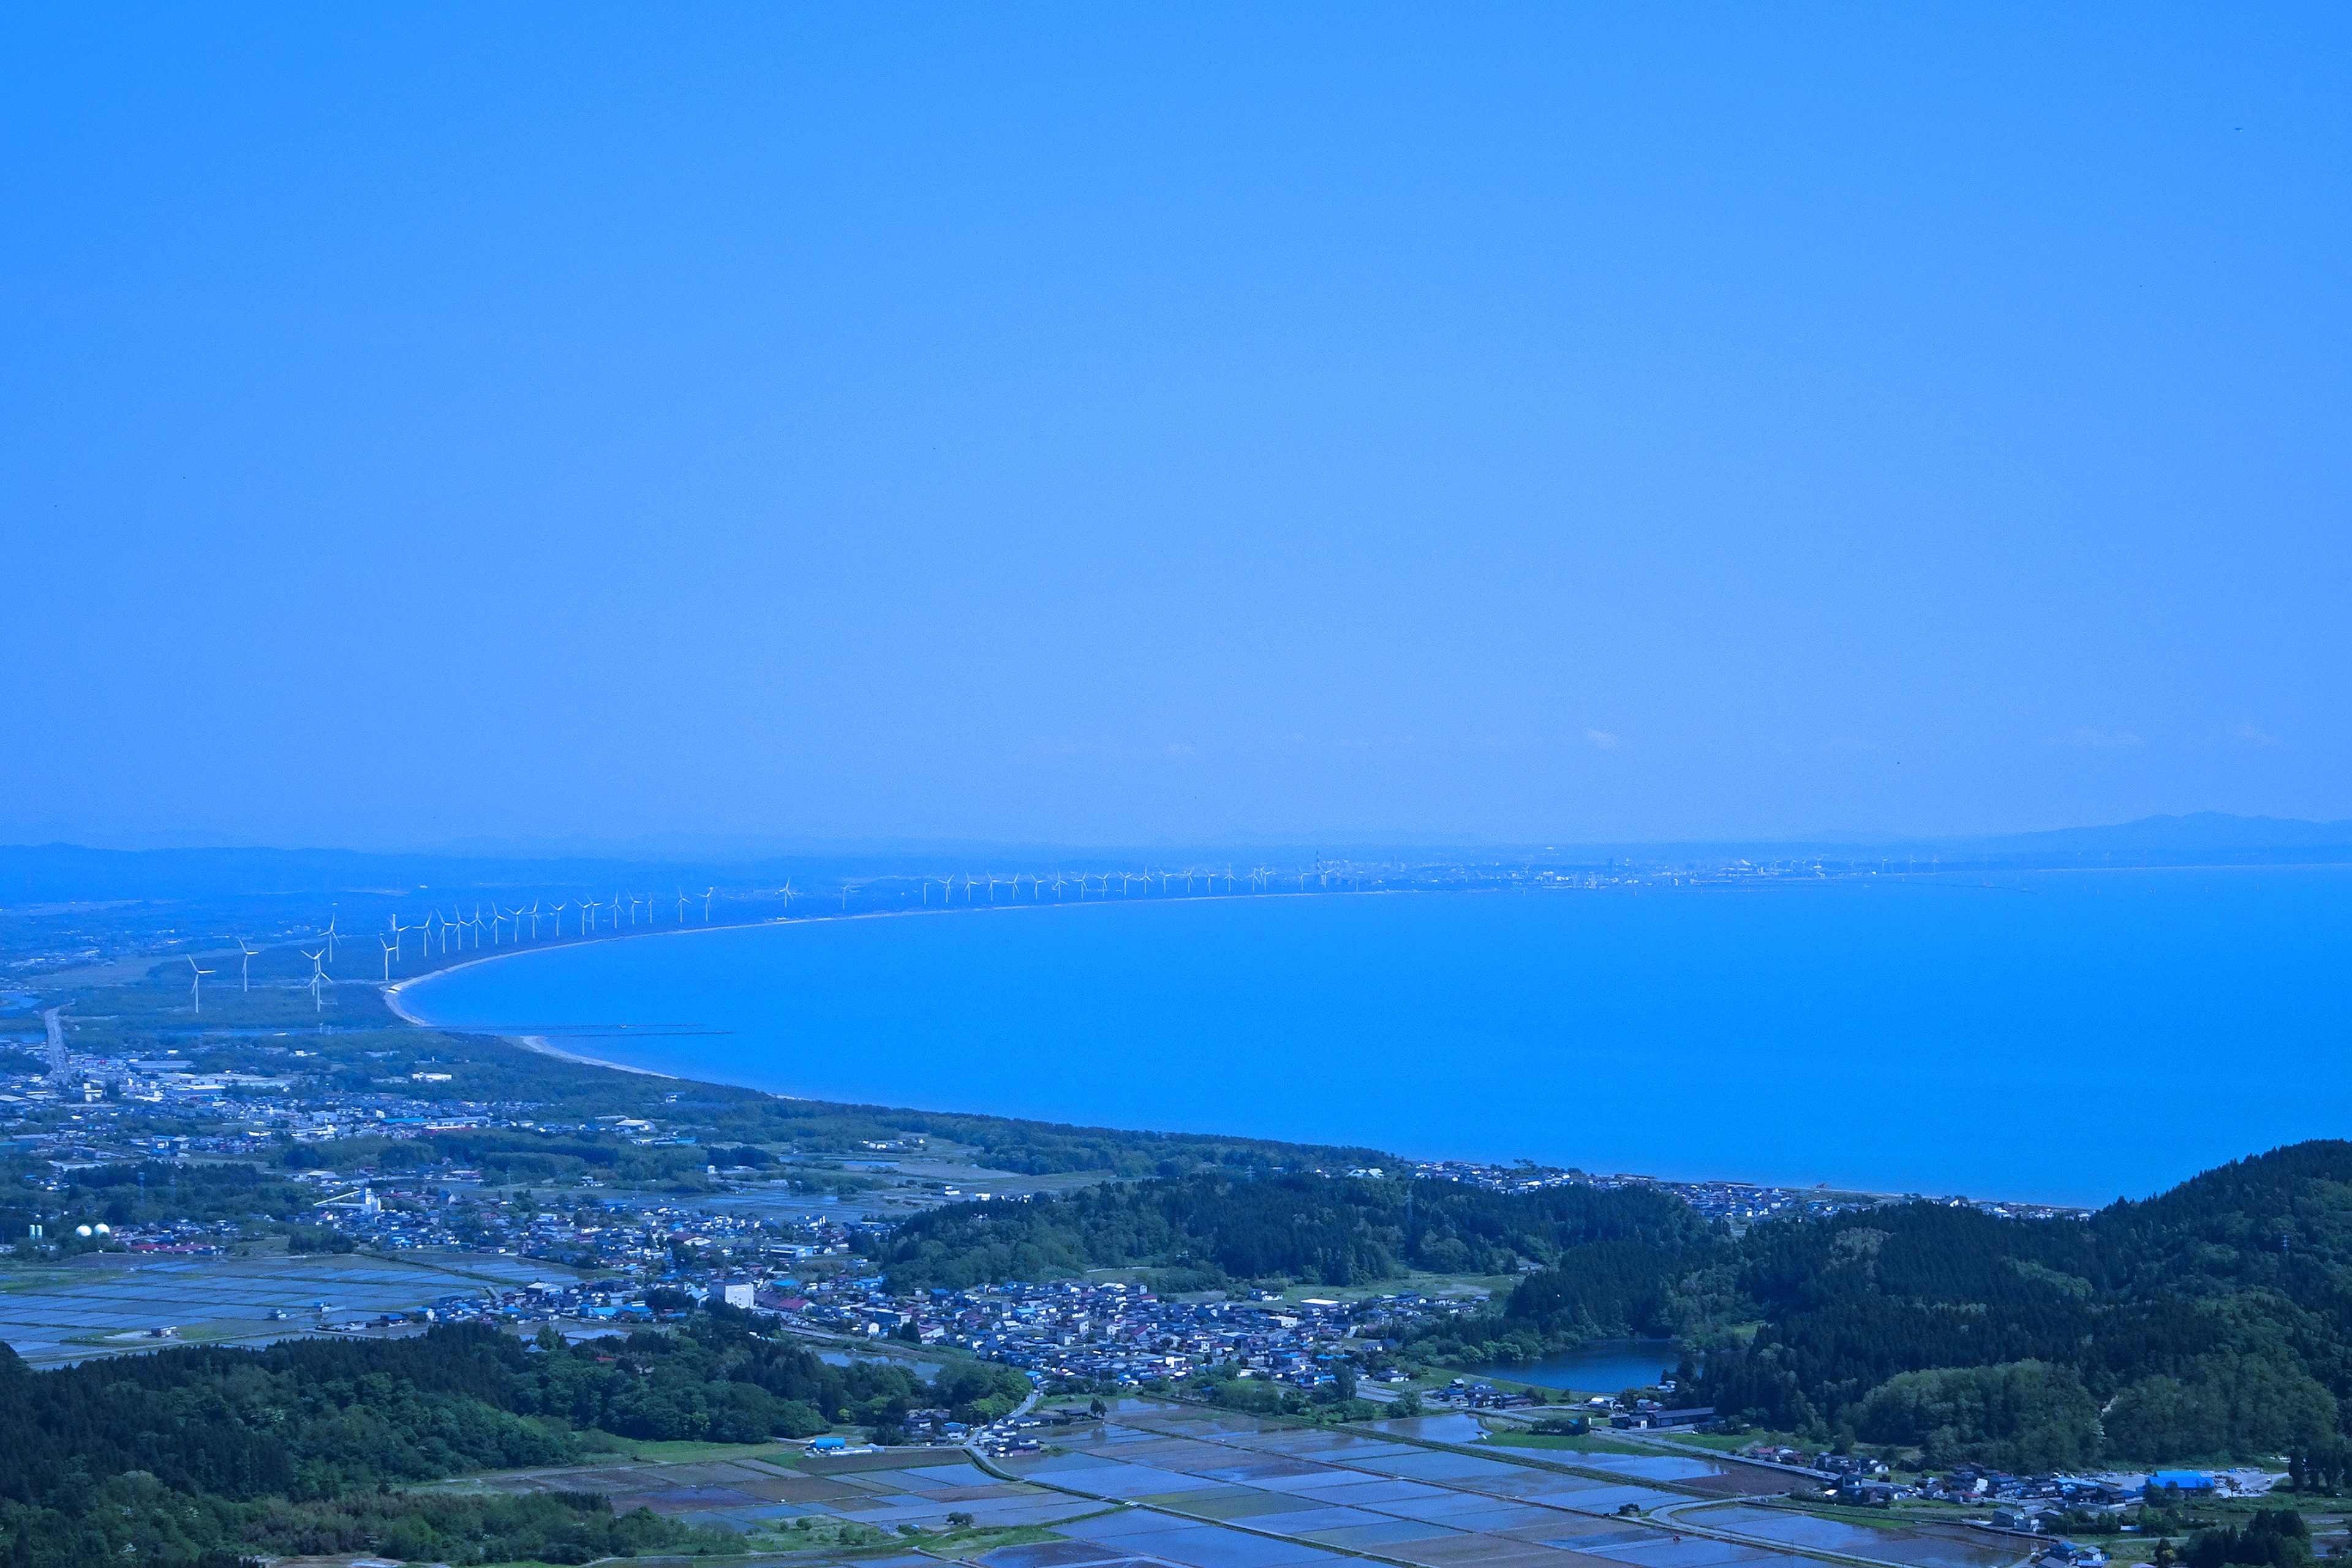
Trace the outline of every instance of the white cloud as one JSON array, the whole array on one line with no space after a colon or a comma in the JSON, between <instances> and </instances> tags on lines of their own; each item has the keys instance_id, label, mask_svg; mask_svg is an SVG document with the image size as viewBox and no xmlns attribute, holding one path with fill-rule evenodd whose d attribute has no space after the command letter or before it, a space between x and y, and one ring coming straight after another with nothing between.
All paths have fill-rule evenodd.
<instances>
[{"instance_id":1,"label":"white cloud","mask_svg":"<svg viewBox=\"0 0 2352 1568\"><path fill-rule=\"evenodd\" d=\"M2275 738L2250 722L2241 722L2232 733L2236 739L2256 745L2269 745L2277 743Z\"/></svg>"},{"instance_id":2,"label":"white cloud","mask_svg":"<svg viewBox=\"0 0 2352 1568\"><path fill-rule=\"evenodd\" d=\"M1606 750L1617 748L1621 743L1620 736L1592 728L1586 728L1583 732L1588 742L1596 749Z\"/></svg>"}]
</instances>

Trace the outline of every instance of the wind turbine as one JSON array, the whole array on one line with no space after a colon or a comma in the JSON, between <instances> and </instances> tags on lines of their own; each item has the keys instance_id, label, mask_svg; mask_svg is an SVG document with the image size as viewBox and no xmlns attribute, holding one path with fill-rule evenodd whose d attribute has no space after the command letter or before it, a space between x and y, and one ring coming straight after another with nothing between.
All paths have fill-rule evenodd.
<instances>
[{"instance_id":1,"label":"wind turbine","mask_svg":"<svg viewBox=\"0 0 2352 1568\"><path fill-rule=\"evenodd\" d=\"M192 993L194 999L194 1011L199 1015L201 1011L201 978L215 972L197 967L192 956L186 961L190 963L193 973L192 979Z\"/></svg>"},{"instance_id":2,"label":"wind turbine","mask_svg":"<svg viewBox=\"0 0 2352 1568\"><path fill-rule=\"evenodd\" d=\"M782 888L783 910L789 916L790 906L792 900L794 895L794 889L788 878Z\"/></svg>"},{"instance_id":3,"label":"wind turbine","mask_svg":"<svg viewBox=\"0 0 2352 1568\"><path fill-rule=\"evenodd\" d=\"M683 923L688 901L680 886L677 889L676 923Z\"/></svg>"},{"instance_id":4,"label":"wind turbine","mask_svg":"<svg viewBox=\"0 0 2352 1568\"><path fill-rule=\"evenodd\" d=\"M333 955L334 945L338 938L335 916L331 912L329 924L322 933L325 952L331 961Z\"/></svg>"},{"instance_id":5,"label":"wind turbine","mask_svg":"<svg viewBox=\"0 0 2352 1568\"><path fill-rule=\"evenodd\" d=\"M397 950L394 942L380 937L379 941L383 948L383 979L385 984L389 984L389 967Z\"/></svg>"},{"instance_id":6,"label":"wind turbine","mask_svg":"<svg viewBox=\"0 0 2352 1568\"><path fill-rule=\"evenodd\" d=\"M257 955L261 949L248 945L240 936L237 940L241 954L241 990L249 993L249 961L252 956Z\"/></svg>"},{"instance_id":7,"label":"wind turbine","mask_svg":"<svg viewBox=\"0 0 2352 1568\"><path fill-rule=\"evenodd\" d=\"M323 961L327 951L323 947L319 952L304 952L303 956L311 959L314 964L314 977L323 974Z\"/></svg>"},{"instance_id":8,"label":"wind turbine","mask_svg":"<svg viewBox=\"0 0 2352 1568\"><path fill-rule=\"evenodd\" d=\"M314 1011L323 1013L322 991L323 985L328 983L323 972L315 973L309 984L314 1000Z\"/></svg>"},{"instance_id":9,"label":"wind turbine","mask_svg":"<svg viewBox=\"0 0 2352 1568\"><path fill-rule=\"evenodd\" d=\"M536 897L529 912L531 927L531 940L535 942L539 938L539 924L541 917L541 901ZM519 908L518 916L521 913Z\"/></svg>"},{"instance_id":10,"label":"wind turbine","mask_svg":"<svg viewBox=\"0 0 2352 1568\"><path fill-rule=\"evenodd\" d=\"M561 937L561 916L563 911L572 907L568 900L553 907L552 916L554 922L555 935Z\"/></svg>"},{"instance_id":11,"label":"wind turbine","mask_svg":"<svg viewBox=\"0 0 2352 1568\"><path fill-rule=\"evenodd\" d=\"M711 899L715 892L715 886L707 889L705 902L705 923L709 923L710 916Z\"/></svg>"}]
</instances>

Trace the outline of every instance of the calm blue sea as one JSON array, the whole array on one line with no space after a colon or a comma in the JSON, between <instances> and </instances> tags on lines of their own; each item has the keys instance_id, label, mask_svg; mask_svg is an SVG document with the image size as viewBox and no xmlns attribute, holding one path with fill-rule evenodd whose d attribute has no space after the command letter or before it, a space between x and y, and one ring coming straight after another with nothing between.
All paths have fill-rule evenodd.
<instances>
[{"instance_id":1,"label":"calm blue sea","mask_svg":"<svg viewBox=\"0 0 2352 1568\"><path fill-rule=\"evenodd\" d=\"M679 932L530 952L425 979L403 992L409 1010L445 1026L517 1033L544 1026L686 1026L726 1032L568 1042L604 1059L808 1097L1141 1128L1222 1131L1376 1147L1418 1157L1526 1158L1592 1170L2089 1203L2151 1193L2214 1163L2294 1140L2351 1134L2347 983L2352 970L2352 870L2294 868L2061 873L1722 889L1303 896L1013 908Z\"/></svg>"}]
</instances>

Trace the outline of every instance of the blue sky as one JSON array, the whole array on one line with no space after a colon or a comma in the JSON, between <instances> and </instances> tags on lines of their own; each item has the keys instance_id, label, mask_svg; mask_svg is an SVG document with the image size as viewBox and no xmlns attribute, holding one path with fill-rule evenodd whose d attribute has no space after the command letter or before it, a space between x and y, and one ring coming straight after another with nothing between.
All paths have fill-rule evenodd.
<instances>
[{"instance_id":1,"label":"blue sky","mask_svg":"<svg viewBox=\"0 0 2352 1568\"><path fill-rule=\"evenodd\" d=\"M1377 5L17 8L5 22L5 437L13 717L0 836L408 845L470 836L717 832L1131 842L1250 831L1535 839L2023 829L2192 810L2352 816L2346 648L2347 34L2338 7Z\"/></svg>"}]
</instances>

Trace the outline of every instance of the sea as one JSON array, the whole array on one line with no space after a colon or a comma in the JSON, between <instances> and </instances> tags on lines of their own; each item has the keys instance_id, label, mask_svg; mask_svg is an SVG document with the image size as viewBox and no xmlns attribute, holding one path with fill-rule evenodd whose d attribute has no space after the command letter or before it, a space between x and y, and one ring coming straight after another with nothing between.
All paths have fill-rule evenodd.
<instances>
[{"instance_id":1,"label":"sea","mask_svg":"<svg viewBox=\"0 0 2352 1568\"><path fill-rule=\"evenodd\" d=\"M1370 1149L1415 1160L1528 1161L1598 1173L2091 1205L2152 1194L2211 1166L2294 1141L2352 1134L2352 868L2259 868L1892 877L1549 891L1297 894L1027 905L697 929L522 950L408 984L399 1000L411 1015L448 1028L545 1037L560 1048L637 1068L816 1099L1133 1129L1238 1134Z\"/></svg>"}]
</instances>

